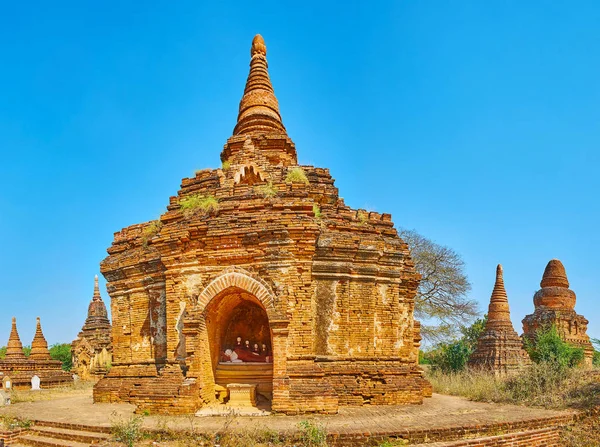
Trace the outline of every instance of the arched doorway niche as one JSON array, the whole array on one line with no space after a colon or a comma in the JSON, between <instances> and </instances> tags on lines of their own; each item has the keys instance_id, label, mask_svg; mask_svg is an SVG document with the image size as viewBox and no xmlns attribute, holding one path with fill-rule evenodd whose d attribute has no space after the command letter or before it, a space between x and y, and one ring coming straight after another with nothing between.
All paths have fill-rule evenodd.
<instances>
[{"instance_id":1,"label":"arched doorway niche","mask_svg":"<svg viewBox=\"0 0 600 447\"><path fill-rule=\"evenodd\" d=\"M272 400L273 378L273 356L272 341L273 337L267 312L261 301L253 294L248 291L236 286L230 286L221 291L210 300L204 311L204 317L206 325L215 384L226 387L230 383L243 383L256 384L258 393L268 400Z\"/></svg>"}]
</instances>

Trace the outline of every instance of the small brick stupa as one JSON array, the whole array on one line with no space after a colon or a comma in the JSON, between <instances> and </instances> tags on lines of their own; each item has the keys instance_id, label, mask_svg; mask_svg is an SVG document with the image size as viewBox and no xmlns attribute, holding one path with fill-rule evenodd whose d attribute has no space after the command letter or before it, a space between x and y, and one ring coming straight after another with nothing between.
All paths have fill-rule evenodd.
<instances>
[{"instance_id":1,"label":"small brick stupa","mask_svg":"<svg viewBox=\"0 0 600 447\"><path fill-rule=\"evenodd\" d=\"M562 339L571 344L584 349L584 363L587 367L592 365L593 355L594 350L587 332L588 320L575 312L576 294L570 289L565 269L561 261L553 258L547 265L540 284L542 288L534 294L534 303L535 309L533 314L526 316L522 321L525 338L533 339L537 330L555 325Z\"/></svg>"},{"instance_id":2,"label":"small brick stupa","mask_svg":"<svg viewBox=\"0 0 600 447\"><path fill-rule=\"evenodd\" d=\"M499 375L509 374L530 363L529 356L523 348L522 341L514 329L510 317L510 312L507 295L504 286L502 265L497 265L496 279L488 310L488 317L485 328L478 340L477 348L471 356L468 363L470 368L481 369L491 371Z\"/></svg>"},{"instance_id":3,"label":"small brick stupa","mask_svg":"<svg viewBox=\"0 0 600 447\"><path fill-rule=\"evenodd\" d=\"M341 198L328 169L299 165L295 145L287 134L269 76L264 41L258 34L252 42L250 68L236 124L221 153L222 168L198 171L194 177L183 179L181 188L158 221L134 225L117 232L100 270L108 282L113 322L113 362L111 370L94 388L94 401L111 402L127 401L153 413L189 413L226 397L229 385L245 385L243 392L256 393L256 399L270 401L273 410L283 413L335 413L342 406L417 404L431 391L418 364L419 326L414 319L415 296L419 280L406 243L398 235L389 215L349 208Z\"/></svg>"},{"instance_id":4,"label":"small brick stupa","mask_svg":"<svg viewBox=\"0 0 600 447\"><path fill-rule=\"evenodd\" d=\"M94 291L92 299L89 305L87 317L81 331L78 335L77 339L72 342L72 350L73 372L77 374L82 380L99 379L107 373L112 361L111 323L108 317L106 306L101 298L98 281L98 277L96 274L94 285Z\"/></svg>"},{"instance_id":5,"label":"small brick stupa","mask_svg":"<svg viewBox=\"0 0 600 447\"><path fill-rule=\"evenodd\" d=\"M46 388L63 385L73 381L71 373L62 370L62 363L57 360L52 360L48 348L47 342L43 334L39 317L37 318L36 331L31 346L31 351L29 357L26 357L23 351L23 347L16 327L16 318L13 317L11 332L9 337L5 359L0 360L0 372L4 376L9 376L12 380L13 388L18 389L27 389L31 388L31 378L36 374L40 379L41 387Z\"/></svg>"}]
</instances>

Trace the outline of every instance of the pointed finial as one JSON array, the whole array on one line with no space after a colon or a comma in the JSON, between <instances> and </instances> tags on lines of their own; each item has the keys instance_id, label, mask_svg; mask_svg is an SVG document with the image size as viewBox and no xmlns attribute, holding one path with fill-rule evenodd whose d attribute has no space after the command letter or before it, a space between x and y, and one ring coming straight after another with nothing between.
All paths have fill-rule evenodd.
<instances>
[{"instance_id":1,"label":"pointed finial","mask_svg":"<svg viewBox=\"0 0 600 447\"><path fill-rule=\"evenodd\" d=\"M265 42L263 38L260 34L257 34L253 39L252 43L251 52L251 56L254 56L256 54L261 54L265 56L266 56L267 52L266 46Z\"/></svg>"},{"instance_id":2,"label":"pointed finial","mask_svg":"<svg viewBox=\"0 0 600 447\"><path fill-rule=\"evenodd\" d=\"M498 264L496 271L496 279L493 291L492 292L490 303L488 310L488 321L510 321L510 314L508 302L508 298L506 292L503 279L503 269L501 264Z\"/></svg>"},{"instance_id":3,"label":"pointed finial","mask_svg":"<svg viewBox=\"0 0 600 447\"><path fill-rule=\"evenodd\" d=\"M23 352L23 347L17 330L16 321L16 317L12 317L12 326L7 345L6 356L7 359L25 359L25 356Z\"/></svg>"},{"instance_id":4,"label":"pointed finial","mask_svg":"<svg viewBox=\"0 0 600 447\"><path fill-rule=\"evenodd\" d=\"M95 275L94 284L94 290L93 299L97 301L97 300L101 300L100 292L99 288L98 275Z\"/></svg>"},{"instance_id":5,"label":"pointed finial","mask_svg":"<svg viewBox=\"0 0 600 447\"><path fill-rule=\"evenodd\" d=\"M243 96L240 102L237 122L232 135L253 134L269 134L286 135L286 130L282 122L277 100L269 76L266 55L266 46L263 37L257 34L252 41L251 52L250 70L247 80Z\"/></svg>"},{"instance_id":6,"label":"pointed finial","mask_svg":"<svg viewBox=\"0 0 600 447\"><path fill-rule=\"evenodd\" d=\"M49 360L50 356L47 342L44 336L42 331L40 317L36 317L36 331L33 340L31 344L31 351L29 357L33 360Z\"/></svg>"}]
</instances>

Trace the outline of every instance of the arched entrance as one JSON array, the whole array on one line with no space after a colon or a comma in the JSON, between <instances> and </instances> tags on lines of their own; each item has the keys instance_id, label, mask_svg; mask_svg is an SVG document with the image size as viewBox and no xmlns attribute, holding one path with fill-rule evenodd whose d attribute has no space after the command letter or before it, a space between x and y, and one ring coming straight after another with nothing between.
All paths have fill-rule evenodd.
<instances>
[{"instance_id":1,"label":"arched entrance","mask_svg":"<svg viewBox=\"0 0 600 447\"><path fill-rule=\"evenodd\" d=\"M236 285L230 285L216 294L206 306L203 313L206 324L212 366L215 384L225 387L231 383L257 384L257 393L265 401L271 402L273 387L273 362L272 335L267 312L262 302L252 293Z\"/></svg>"}]
</instances>

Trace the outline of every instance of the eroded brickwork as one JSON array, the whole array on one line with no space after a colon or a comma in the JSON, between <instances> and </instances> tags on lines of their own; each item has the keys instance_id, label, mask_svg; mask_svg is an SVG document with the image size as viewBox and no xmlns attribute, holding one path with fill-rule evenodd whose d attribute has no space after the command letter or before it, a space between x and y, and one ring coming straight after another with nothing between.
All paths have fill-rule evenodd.
<instances>
[{"instance_id":1,"label":"eroded brickwork","mask_svg":"<svg viewBox=\"0 0 600 447\"><path fill-rule=\"evenodd\" d=\"M13 389L30 389L32 376L37 375L40 379L40 387L45 388L54 387L72 383L73 379L70 373L62 370L62 362L56 360L52 360L48 349L48 345L43 334L39 316L36 320L36 331L32 342L30 355L26 357L23 351L23 347L18 332L16 324L16 318L13 317L11 331L7 345L6 357L0 361L0 371L4 378L9 377Z\"/></svg>"},{"instance_id":2,"label":"eroded brickwork","mask_svg":"<svg viewBox=\"0 0 600 447\"><path fill-rule=\"evenodd\" d=\"M335 413L341 405L420 403L431 391L417 363L420 338L418 322L414 321L414 299L419 280L405 243L399 238L389 215L352 209L340 197L328 169L298 165L295 146L285 131L268 74L264 41L257 35L252 45L250 71L235 128L221 154L224 168L197 172L194 178L184 179L177 195L170 202L160 221L131 226L118 232L100 268L108 282L113 322L113 368L94 390L95 401L129 401L154 412L187 413L215 400L215 385L221 375L219 360L222 350L222 326L240 299L262 308L269 325L272 356L272 409L287 413L317 412Z\"/></svg>"},{"instance_id":3,"label":"eroded brickwork","mask_svg":"<svg viewBox=\"0 0 600 447\"><path fill-rule=\"evenodd\" d=\"M77 339L72 342L72 360L73 366L72 371L77 374L82 379L98 379L108 372L112 361L111 326L105 305L101 297L98 282L98 278L96 275L94 286L94 293L91 301L88 307L88 314L82 329L78 335Z\"/></svg>"},{"instance_id":4,"label":"eroded brickwork","mask_svg":"<svg viewBox=\"0 0 600 447\"><path fill-rule=\"evenodd\" d=\"M537 330L555 325L562 338L567 342L584 350L584 363L588 366L592 365L593 354L594 350L587 332L588 320L575 312L576 296L574 292L569 289L569 283L564 266L559 260L553 259L547 265L540 284L541 288L534 295L535 310L533 314L528 315L522 320L524 336L533 339Z\"/></svg>"},{"instance_id":5,"label":"eroded brickwork","mask_svg":"<svg viewBox=\"0 0 600 447\"><path fill-rule=\"evenodd\" d=\"M487 370L500 375L510 374L531 363L528 354L523 348L523 342L514 330L510 316L508 299L504 285L502 265L497 265L496 279L488 310L486 325L478 340L477 346L470 358L468 363L471 368Z\"/></svg>"}]
</instances>

